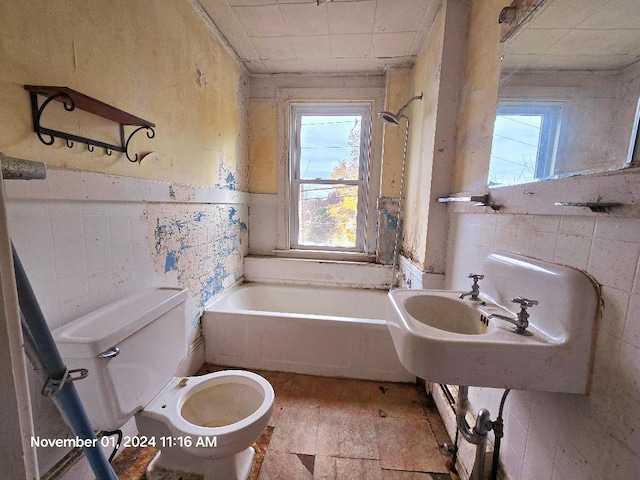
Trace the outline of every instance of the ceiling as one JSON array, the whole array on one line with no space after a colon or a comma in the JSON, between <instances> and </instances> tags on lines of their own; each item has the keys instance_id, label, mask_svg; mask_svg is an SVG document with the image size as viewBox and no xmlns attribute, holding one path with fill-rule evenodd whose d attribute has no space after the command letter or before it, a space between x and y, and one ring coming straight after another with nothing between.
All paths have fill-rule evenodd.
<instances>
[{"instance_id":1,"label":"ceiling","mask_svg":"<svg viewBox=\"0 0 640 480\"><path fill-rule=\"evenodd\" d=\"M509 69L583 69L602 70L621 69L640 59L640 15L638 11L640 0L547 0L529 22L524 25L506 45L503 65Z\"/></svg>"},{"instance_id":2,"label":"ceiling","mask_svg":"<svg viewBox=\"0 0 640 480\"><path fill-rule=\"evenodd\" d=\"M332 0L317 6L315 0L199 0L199 3L251 74L272 73L382 73L386 68L412 65L426 39L442 0Z\"/></svg>"}]
</instances>

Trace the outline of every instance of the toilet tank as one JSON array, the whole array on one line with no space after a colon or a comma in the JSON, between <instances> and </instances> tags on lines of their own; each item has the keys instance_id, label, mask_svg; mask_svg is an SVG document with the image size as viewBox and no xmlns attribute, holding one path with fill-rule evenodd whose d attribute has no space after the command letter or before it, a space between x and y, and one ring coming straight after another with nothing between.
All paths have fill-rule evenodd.
<instances>
[{"instance_id":1,"label":"toilet tank","mask_svg":"<svg viewBox=\"0 0 640 480\"><path fill-rule=\"evenodd\" d=\"M86 368L89 372L87 377L74 383L94 430L114 430L119 428L150 401L175 374L180 363L186 356L185 302L188 296L187 290L167 288L150 288L121 299L54 330L52 334L66 366L70 369ZM118 353L113 355L117 347Z\"/></svg>"}]
</instances>

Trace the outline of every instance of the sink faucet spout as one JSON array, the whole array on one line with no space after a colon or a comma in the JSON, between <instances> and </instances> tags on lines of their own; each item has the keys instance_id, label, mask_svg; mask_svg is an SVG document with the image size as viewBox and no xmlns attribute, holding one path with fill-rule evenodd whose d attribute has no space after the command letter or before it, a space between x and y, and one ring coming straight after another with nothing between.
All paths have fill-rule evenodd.
<instances>
[{"instance_id":1,"label":"sink faucet spout","mask_svg":"<svg viewBox=\"0 0 640 480\"><path fill-rule=\"evenodd\" d=\"M467 276L473 280L472 290L466 293L462 293L458 298L463 299L468 296L472 301L482 301L479 297L479 286L478 281L484 278L484 275L471 273Z\"/></svg>"},{"instance_id":2,"label":"sink faucet spout","mask_svg":"<svg viewBox=\"0 0 640 480\"><path fill-rule=\"evenodd\" d=\"M515 333L522 335L530 336L532 334L527 330L526 330L529 325L528 319L530 315L527 311L527 308L538 304L537 300L530 300L519 296L511 299L512 302L520 304L520 310L516 316L512 317L495 313L488 316L489 319L494 318L502 319L515 325L512 329Z\"/></svg>"}]
</instances>

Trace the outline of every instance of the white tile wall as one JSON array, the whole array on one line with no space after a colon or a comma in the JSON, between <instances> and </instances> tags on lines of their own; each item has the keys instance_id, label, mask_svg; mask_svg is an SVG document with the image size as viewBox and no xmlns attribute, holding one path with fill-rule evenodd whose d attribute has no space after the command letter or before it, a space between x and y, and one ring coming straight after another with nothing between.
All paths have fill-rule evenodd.
<instances>
[{"instance_id":1,"label":"white tile wall","mask_svg":"<svg viewBox=\"0 0 640 480\"><path fill-rule=\"evenodd\" d=\"M640 276L638 261L640 253L640 219L628 218L486 214L463 213L450 215L447 261L447 288L467 288L469 281L466 277L469 271L480 271L485 256L492 250L501 249L573 266L587 271L601 284L604 307L598 329L591 394L587 396L517 391L510 392L505 409L505 436L502 443L501 456L509 479L557 480L594 479L601 480L638 478L640 470L640 309ZM495 417L499 404L499 390L470 388L470 397L475 408L486 407Z\"/></svg>"},{"instance_id":2,"label":"white tile wall","mask_svg":"<svg viewBox=\"0 0 640 480\"><path fill-rule=\"evenodd\" d=\"M146 246L148 242L148 228L140 213L141 205L123 203L87 202L9 201L8 205L10 234L26 270L49 324L54 328L107 304L114 299L148 286L159 280L154 272L152 259Z\"/></svg>"}]
</instances>

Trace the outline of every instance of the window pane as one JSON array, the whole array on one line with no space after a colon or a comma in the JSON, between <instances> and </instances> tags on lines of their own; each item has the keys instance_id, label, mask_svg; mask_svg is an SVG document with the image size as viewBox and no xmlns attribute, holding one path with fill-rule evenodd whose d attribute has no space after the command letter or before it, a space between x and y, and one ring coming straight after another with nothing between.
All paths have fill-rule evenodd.
<instances>
[{"instance_id":1,"label":"window pane","mask_svg":"<svg viewBox=\"0 0 640 480\"><path fill-rule=\"evenodd\" d=\"M300 130L300 151L299 179L337 179L357 180L359 175L361 120L361 115L302 115Z\"/></svg>"},{"instance_id":2,"label":"window pane","mask_svg":"<svg viewBox=\"0 0 640 480\"><path fill-rule=\"evenodd\" d=\"M539 152L543 119L543 115L524 115L510 114L508 115L498 115L495 120L489 175L489 185L510 185L534 181Z\"/></svg>"},{"instance_id":3,"label":"window pane","mask_svg":"<svg viewBox=\"0 0 640 480\"><path fill-rule=\"evenodd\" d=\"M301 184L299 194L299 225L298 244L306 246L316 246L356 248L356 242L358 186L339 184L334 185L320 184Z\"/></svg>"}]
</instances>

